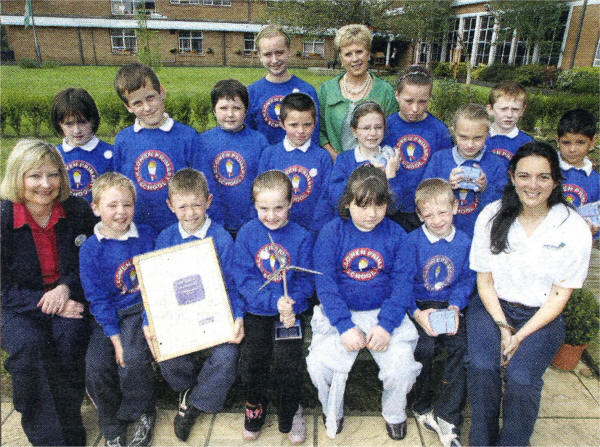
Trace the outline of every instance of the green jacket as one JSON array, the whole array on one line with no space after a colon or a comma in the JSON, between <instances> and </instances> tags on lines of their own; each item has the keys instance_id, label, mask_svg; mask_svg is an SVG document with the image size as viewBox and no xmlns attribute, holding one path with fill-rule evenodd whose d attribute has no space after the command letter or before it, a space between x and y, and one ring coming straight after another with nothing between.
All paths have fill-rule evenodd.
<instances>
[{"instance_id":1,"label":"green jacket","mask_svg":"<svg viewBox=\"0 0 600 447\"><path fill-rule=\"evenodd\" d=\"M350 100L343 97L339 84L340 79L344 73L342 73L334 78L325 82L321 85L318 97L319 101L320 125L320 142L322 146L328 143L332 145L337 152L342 152L342 145L340 139L342 125L348 111ZM387 116L398 111L398 105L394 94L394 90L389 83L373 75L374 80L372 89L364 100L370 100L378 102L382 107Z\"/></svg>"}]
</instances>

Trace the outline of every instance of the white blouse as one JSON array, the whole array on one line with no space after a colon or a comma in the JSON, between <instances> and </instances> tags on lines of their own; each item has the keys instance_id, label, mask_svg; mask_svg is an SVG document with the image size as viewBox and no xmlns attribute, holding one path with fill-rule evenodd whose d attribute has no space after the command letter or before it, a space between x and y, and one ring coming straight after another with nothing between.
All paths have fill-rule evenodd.
<instances>
[{"instance_id":1,"label":"white blouse","mask_svg":"<svg viewBox=\"0 0 600 447\"><path fill-rule=\"evenodd\" d=\"M575 211L561 204L554 205L532 235L528 237L517 218L509 229L507 250L498 254L492 254L490 244L491 220L500 208L500 199L484 207L477 219L470 255L470 268L477 272L491 272L498 297L506 301L519 303L527 306L538 307L544 304L553 285L569 288L580 288L587 275L591 249L591 233L587 224Z\"/></svg>"}]
</instances>

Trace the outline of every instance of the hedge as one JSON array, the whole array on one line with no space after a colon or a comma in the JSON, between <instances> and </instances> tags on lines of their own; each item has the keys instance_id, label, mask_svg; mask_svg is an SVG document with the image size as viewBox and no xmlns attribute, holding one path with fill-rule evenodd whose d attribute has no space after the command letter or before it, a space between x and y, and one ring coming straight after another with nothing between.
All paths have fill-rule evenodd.
<instances>
[{"instance_id":1,"label":"hedge","mask_svg":"<svg viewBox=\"0 0 600 447\"><path fill-rule=\"evenodd\" d=\"M16 136L26 135L41 136L55 133L50 118L51 107L53 96L47 95L25 94L9 94L2 94L2 101L0 105L0 124L3 135L10 127ZM191 126L201 132L215 124L209 94L197 94L195 95L184 95L168 96L165 103L165 109L169 115L178 121ZM116 95L111 94L95 98L101 120L101 127L99 133L115 135L123 127L133 124L134 116L128 112L124 105Z\"/></svg>"}]
</instances>

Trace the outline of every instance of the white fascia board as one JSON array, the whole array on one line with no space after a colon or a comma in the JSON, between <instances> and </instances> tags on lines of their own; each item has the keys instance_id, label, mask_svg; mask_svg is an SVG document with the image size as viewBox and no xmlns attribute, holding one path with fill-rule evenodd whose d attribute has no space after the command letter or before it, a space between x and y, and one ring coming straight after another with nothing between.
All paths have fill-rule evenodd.
<instances>
[{"instance_id":1,"label":"white fascia board","mask_svg":"<svg viewBox=\"0 0 600 447\"><path fill-rule=\"evenodd\" d=\"M234 32L259 32L264 25L260 24L216 22L186 21L160 20L156 20L148 19L147 24L148 29L165 30L219 31ZM134 19L113 19L101 18L47 17L39 16L34 18L36 26L43 27L65 27L88 28L138 28L138 22ZM23 25L24 16L1 15L0 20L3 25Z\"/></svg>"}]
</instances>

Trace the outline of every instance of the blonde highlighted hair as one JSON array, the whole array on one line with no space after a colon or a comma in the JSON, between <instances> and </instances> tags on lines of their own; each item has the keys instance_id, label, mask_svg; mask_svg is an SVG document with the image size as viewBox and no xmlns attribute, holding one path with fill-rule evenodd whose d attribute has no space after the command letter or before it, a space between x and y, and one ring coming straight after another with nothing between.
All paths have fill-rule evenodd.
<instances>
[{"instance_id":1,"label":"blonde highlighted hair","mask_svg":"<svg viewBox=\"0 0 600 447\"><path fill-rule=\"evenodd\" d=\"M456 128L458 121L462 119L467 119L465 120L480 122L486 125L489 129L490 123L489 114L484 106L480 104L472 103L468 103L460 106L456 111L454 117L453 123L453 127Z\"/></svg>"},{"instance_id":2,"label":"blonde highlighted hair","mask_svg":"<svg viewBox=\"0 0 600 447\"><path fill-rule=\"evenodd\" d=\"M423 180L417 187L415 194L415 203L418 214L419 212L419 205L428 202L433 201L437 202L441 199L447 201L451 204L455 204L456 198L450 184L445 180L441 178L428 178L430 179Z\"/></svg>"},{"instance_id":3,"label":"blonde highlighted hair","mask_svg":"<svg viewBox=\"0 0 600 447\"><path fill-rule=\"evenodd\" d=\"M292 197L292 185L287 174L280 170L269 170L258 175L254 180L252 186L252 201L255 202L257 194L261 191L270 190L282 190L287 200L291 203Z\"/></svg>"},{"instance_id":4,"label":"blonde highlighted hair","mask_svg":"<svg viewBox=\"0 0 600 447\"><path fill-rule=\"evenodd\" d=\"M16 143L7 160L5 174L0 185L0 194L1 198L17 203L24 203L24 176L27 171L38 168L46 162L53 164L59 170L60 184L58 198L59 202L67 199L71 193L69 179L62 157L54 145L38 139L21 139Z\"/></svg>"},{"instance_id":5,"label":"blonde highlighted hair","mask_svg":"<svg viewBox=\"0 0 600 447\"><path fill-rule=\"evenodd\" d=\"M268 38L280 35L284 37L286 46L289 50L291 43L291 39L289 35L282 26L274 24L270 24L261 29L261 31L256 35L255 42L256 47L260 52L260 41L265 38Z\"/></svg>"},{"instance_id":6,"label":"blonde highlighted hair","mask_svg":"<svg viewBox=\"0 0 600 447\"><path fill-rule=\"evenodd\" d=\"M129 191L135 203L136 197L136 191L133 182L122 174L115 172L106 172L97 178L93 184L92 189L92 203L96 205L100 202L103 194L108 190L112 188L121 188Z\"/></svg>"},{"instance_id":7,"label":"blonde highlighted hair","mask_svg":"<svg viewBox=\"0 0 600 447\"><path fill-rule=\"evenodd\" d=\"M334 39L334 46L338 52L341 48L355 43L364 45L368 51L370 51L373 37L372 33L367 26L360 24L349 24L338 29Z\"/></svg>"},{"instance_id":8,"label":"blonde highlighted hair","mask_svg":"<svg viewBox=\"0 0 600 447\"><path fill-rule=\"evenodd\" d=\"M168 197L171 201L174 194L202 194L206 200L210 194L207 181L203 173L193 168L183 168L174 175L169 182L168 189Z\"/></svg>"}]
</instances>

